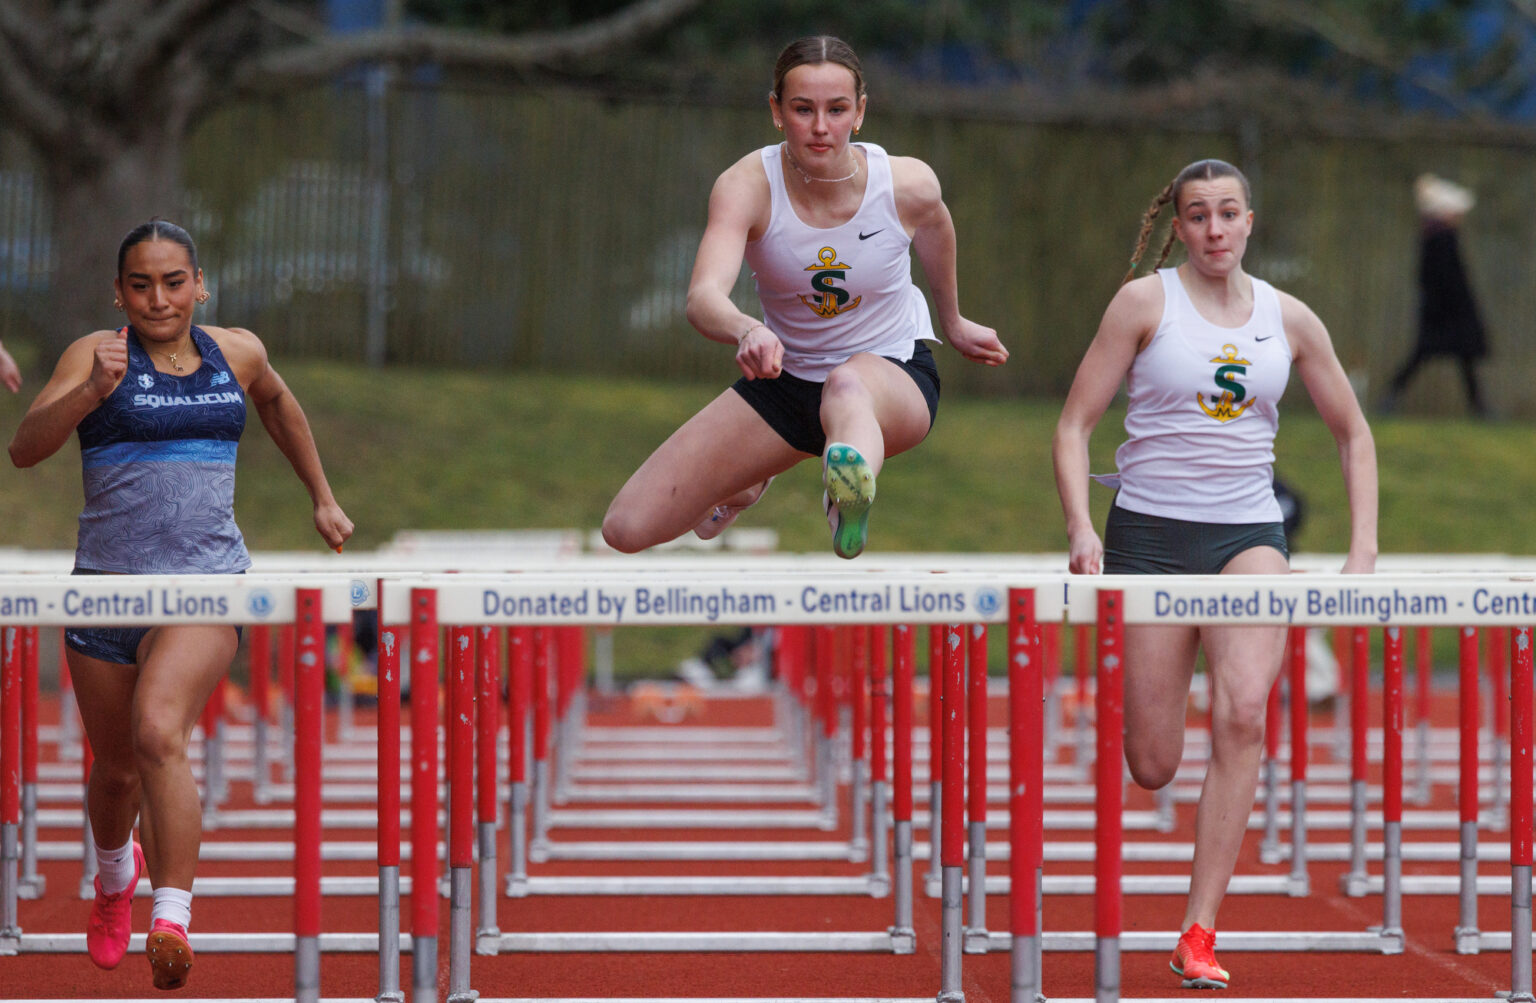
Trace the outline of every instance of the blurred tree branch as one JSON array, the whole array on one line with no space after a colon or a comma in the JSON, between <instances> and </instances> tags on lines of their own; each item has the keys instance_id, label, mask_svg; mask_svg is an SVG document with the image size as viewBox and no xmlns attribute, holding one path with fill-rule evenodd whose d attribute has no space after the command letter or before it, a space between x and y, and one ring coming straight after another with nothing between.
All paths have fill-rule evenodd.
<instances>
[{"instance_id":1,"label":"blurred tree branch","mask_svg":"<svg viewBox=\"0 0 1536 1003\"><path fill-rule=\"evenodd\" d=\"M101 320L99 292L111 278L115 237L151 215L176 216L182 211L181 150L199 118L245 91L270 92L302 89L330 79L351 68L383 62L506 70L524 76L597 72L600 61L669 26L702 5L704 0L614 0L577 23L508 33L489 32L480 26L403 26L338 35L324 25L318 0L0 0L0 121L26 139L41 158L52 198L55 268L51 288L58 339L83 335Z\"/></svg>"}]
</instances>

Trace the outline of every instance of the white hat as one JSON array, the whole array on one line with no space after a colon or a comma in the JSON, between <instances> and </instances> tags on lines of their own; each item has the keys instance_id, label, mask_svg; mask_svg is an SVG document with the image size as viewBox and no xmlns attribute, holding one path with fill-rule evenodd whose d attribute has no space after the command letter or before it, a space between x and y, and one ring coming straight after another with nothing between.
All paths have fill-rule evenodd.
<instances>
[{"instance_id":1,"label":"white hat","mask_svg":"<svg viewBox=\"0 0 1536 1003\"><path fill-rule=\"evenodd\" d=\"M1422 174L1415 182L1414 189L1417 208L1421 215L1438 219L1459 217L1472 208L1476 200L1472 190L1431 173Z\"/></svg>"}]
</instances>

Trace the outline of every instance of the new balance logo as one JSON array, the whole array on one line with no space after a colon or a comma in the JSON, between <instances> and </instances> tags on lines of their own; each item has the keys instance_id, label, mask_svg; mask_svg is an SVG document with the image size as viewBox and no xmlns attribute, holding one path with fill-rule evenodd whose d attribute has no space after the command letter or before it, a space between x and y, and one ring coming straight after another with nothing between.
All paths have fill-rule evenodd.
<instances>
[{"instance_id":1,"label":"new balance logo","mask_svg":"<svg viewBox=\"0 0 1536 1003\"><path fill-rule=\"evenodd\" d=\"M220 371L214 374L210 381L210 386L218 386L230 382L230 376L228 372Z\"/></svg>"}]
</instances>

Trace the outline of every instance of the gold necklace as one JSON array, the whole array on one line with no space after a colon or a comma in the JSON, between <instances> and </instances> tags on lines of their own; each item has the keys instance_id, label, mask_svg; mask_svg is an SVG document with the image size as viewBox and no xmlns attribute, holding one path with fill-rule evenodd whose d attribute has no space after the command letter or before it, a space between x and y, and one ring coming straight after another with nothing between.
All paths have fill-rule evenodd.
<instances>
[{"instance_id":1,"label":"gold necklace","mask_svg":"<svg viewBox=\"0 0 1536 1003\"><path fill-rule=\"evenodd\" d=\"M150 354L166 358L175 371L179 373L184 371L184 367L178 361L179 352L175 352L167 353L150 351Z\"/></svg>"},{"instance_id":2,"label":"gold necklace","mask_svg":"<svg viewBox=\"0 0 1536 1003\"><path fill-rule=\"evenodd\" d=\"M852 172L842 178L823 178L810 175L798 162L790 151L787 142L783 144L785 154L789 162L802 177L803 183L808 184L814 181L826 183L835 183L852 180L859 172L859 164L856 154L854 158L854 167Z\"/></svg>"}]
</instances>

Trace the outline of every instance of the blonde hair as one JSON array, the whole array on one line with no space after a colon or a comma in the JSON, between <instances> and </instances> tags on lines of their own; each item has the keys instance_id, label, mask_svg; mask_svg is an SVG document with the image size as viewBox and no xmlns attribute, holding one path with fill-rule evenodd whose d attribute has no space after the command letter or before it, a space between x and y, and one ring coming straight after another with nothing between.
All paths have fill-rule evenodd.
<instances>
[{"instance_id":1,"label":"blonde hair","mask_svg":"<svg viewBox=\"0 0 1536 1003\"><path fill-rule=\"evenodd\" d=\"M1128 269L1122 280L1122 285L1132 280L1145 253L1152 233L1164 206L1173 202L1176 215L1178 211L1178 200L1184 186L1194 180L1214 180L1224 177L1234 177L1241 185L1245 203L1251 204L1251 186L1241 171L1230 163L1216 159L1204 159L1190 164L1181 170L1169 184L1154 198L1143 216L1141 227ZM1153 269L1161 268L1169 255L1176 237L1171 225Z\"/></svg>"}]
</instances>

